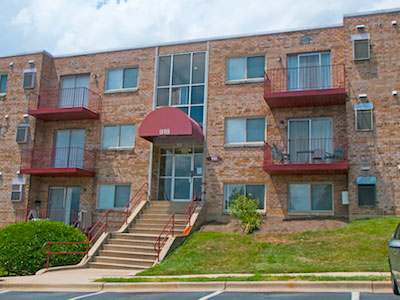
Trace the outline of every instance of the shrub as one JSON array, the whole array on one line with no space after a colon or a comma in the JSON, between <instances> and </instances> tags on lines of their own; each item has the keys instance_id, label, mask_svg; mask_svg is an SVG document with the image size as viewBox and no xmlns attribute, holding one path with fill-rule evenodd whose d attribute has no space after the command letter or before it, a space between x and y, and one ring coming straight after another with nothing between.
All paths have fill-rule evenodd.
<instances>
[{"instance_id":1,"label":"shrub","mask_svg":"<svg viewBox=\"0 0 400 300\"><path fill-rule=\"evenodd\" d=\"M87 241L87 237L77 229L60 222L50 221L30 221L8 225L0 230L0 265L8 274L13 273L20 275L24 275L33 274L42 268L46 267L46 263L47 255L43 253L41 248L44 243L48 241L61 241L82 242ZM78 263L82 258L84 254L52 254L50 257L50 266L58 266ZM58 245L51 245L51 251L86 251L86 245L71 245L62 244Z\"/></svg>"},{"instance_id":2,"label":"shrub","mask_svg":"<svg viewBox=\"0 0 400 300\"><path fill-rule=\"evenodd\" d=\"M243 228L246 233L251 233L261 225L261 214L257 211L258 209L259 201L249 198L244 195L242 195L235 191L237 197L229 207L229 210L232 216L239 218L239 223Z\"/></svg>"}]
</instances>

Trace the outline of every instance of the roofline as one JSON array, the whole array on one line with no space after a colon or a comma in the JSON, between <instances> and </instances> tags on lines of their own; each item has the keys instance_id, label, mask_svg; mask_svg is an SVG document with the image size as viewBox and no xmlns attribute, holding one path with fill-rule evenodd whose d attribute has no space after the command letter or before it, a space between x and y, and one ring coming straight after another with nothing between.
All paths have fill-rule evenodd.
<instances>
[{"instance_id":1,"label":"roofline","mask_svg":"<svg viewBox=\"0 0 400 300\"><path fill-rule=\"evenodd\" d=\"M44 54L51 57L55 57L52 54L45 50L44 50L37 51L23 52L16 53L14 54L0 55L0 58L8 58L13 57L24 56L33 55Z\"/></svg>"},{"instance_id":2,"label":"roofline","mask_svg":"<svg viewBox=\"0 0 400 300\"><path fill-rule=\"evenodd\" d=\"M396 8L390 9L388 9L377 10L371 11L354 13L344 14L344 18L356 17L363 16L373 15L380 14L386 14L391 13L400 12L400 7Z\"/></svg>"},{"instance_id":3,"label":"roofline","mask_svg":"<svg viewBox=\"0 0 400 300\"><path fill-rule=\"evenodd\" d=\"M52 56L55 58L62 58L69 57L90 55L121 51L125 51L141 49L158 47L178 45L183 44L198 43L215 41L222 40L242 38L253 37L267 35L271 35L275 34L297 32L302 31L317 30L335 28L342 27L344 24L335 24L331 25L327 25L304 27L278 31L271 31L254 33L250 34L232 35L221 36L215 37L178 41L161 43L144 45L138 46L139 47L119 48L110 49L95 51L81 52L69 54L62 54Z\"/></svg>"}]
</instances>

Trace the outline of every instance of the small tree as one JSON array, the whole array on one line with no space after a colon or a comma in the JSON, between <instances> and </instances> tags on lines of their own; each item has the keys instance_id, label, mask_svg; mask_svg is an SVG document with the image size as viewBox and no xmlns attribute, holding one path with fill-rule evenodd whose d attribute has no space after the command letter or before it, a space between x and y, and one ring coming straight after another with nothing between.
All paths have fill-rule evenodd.
<instances>
[{"instance_id":1,"label":"small tree","mask_svg":"<svg viewBox=\"0 0 400 300\"><path fill-rule=\"evenodd\" d=\"M242 227L246 233L252 233L256 229L260 227L261 223L261 215L258 210L259 201L249 198L244 195L240 194L239 192L235 191L237 197L233 201L233 203L229 206L229 210L231 215L239 219L239 223ZM249 194L250 197L252 196Z\"/></svg>"}]
</instances>

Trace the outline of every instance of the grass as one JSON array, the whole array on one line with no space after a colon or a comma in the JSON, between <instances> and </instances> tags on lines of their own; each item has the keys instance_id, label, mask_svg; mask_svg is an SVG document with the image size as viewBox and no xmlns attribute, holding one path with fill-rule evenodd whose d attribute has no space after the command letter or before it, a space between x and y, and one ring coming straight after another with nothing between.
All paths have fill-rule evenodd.
<instances>
[{"instance_id":1,"label":"grass","mask_svg":"<svg viewBox=\"0 0 400 300\"><path fill-rule=\"evenodd\" d=\"M301 272L305 273L322 272L388 272L387 244L399 221L399 218L378 218L374 219L352 221L345 227L333 230L308 232L292 234L268 235L243 235L230 233L210 232L197 232L187 239L183 246L179 247L160 264L142 272L138 275L167 275L200 274L249 273L259 274L278 273L292 273Z\"/></svg>"},{"instance_id":2,"label":"grass","mask_svg":"<svg viewBox=\"0 0 400 300\"><path fill-rule=\"evenodd\" d=\"M214 282L239 281L243 282L254 281L287 281L291 280L300 281L389 281L391 277L387 276L353 276L349 277L319 276L296 276L284 275L280 276L260 275L253 275L255 276L243 277L224 276L213 278L203 277L181 278L112 278L105 278L97 279L96 282L121 283L132 283L155 282Z\"/></svg>"}]
</instances>

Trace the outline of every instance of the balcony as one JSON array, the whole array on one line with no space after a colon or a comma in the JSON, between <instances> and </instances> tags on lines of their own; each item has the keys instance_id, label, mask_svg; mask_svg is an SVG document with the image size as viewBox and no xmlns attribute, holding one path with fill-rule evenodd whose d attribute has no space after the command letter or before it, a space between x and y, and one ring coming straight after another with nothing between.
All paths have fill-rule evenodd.
<instances>
[{"instance_id":1,"label":"balcony","mask_svg":"<svg viewBox=\"0 0 400 300\"><path fill-rule=\"evenodd\" d=\"M88 150L78 147L60 147L58 148L38 148L22 150L21 159L21 165L20 172L23 174L27 174L44 177L64 176L87 177L93 177L95 173L94 172L95 161L96 155L94 151Z\"/></svg>"},{"instance_id":2,"label":"balcony","mask_svg":"<svg viewBox=\"0 0 400 300\"><path fill-rule=\"evenodd\" d=\"M328 65L324 66L302 67L297 68L275 69L267 70L265 74L264 83L264 98L271 109L282 108L320 106L344 105L346 96L345 89L345 72L344 65Z\"/></svg>"},{"instance_id":3,"label":"balcony","mask_svg":"<svg viewBox=\"0 0 400 300\"><path fill-rule=\"evenodd\" d=\"M32 92L29 98L29 103L28 114L45 121L58 121L92 119L98 119L101 106L101 97L96 93L86 88L83 87L79 88L67 88L42 90L39 94Z\"/></svg>"},{"instance_id":4,"label":"balcony","mask_svg":"<svg viewBox=\"0 0 400 300\"><path fill-rule=\"evenodd\" d=\"M15 223L23 222L33 220L50 220L55 221L62 222L68 225L75 224L76 221L78 221L78 217L79 211L77 210L55 209L16 209L16 218Z\"/></svg>"},{"instance_id":5,"label":"balcony","mask_svg":"<svg viewBox=\"0 0 400 300\"><path fill-rule=\"evenodd\" d=\"M264 162L263 169L271 175L295 175L318 174L346 174L348 170L347 147L346 139L326 138L317 138L313 139L290 139L286 141L279 140L266 142L264 150Z\"/></svg>"}]
</instances>

